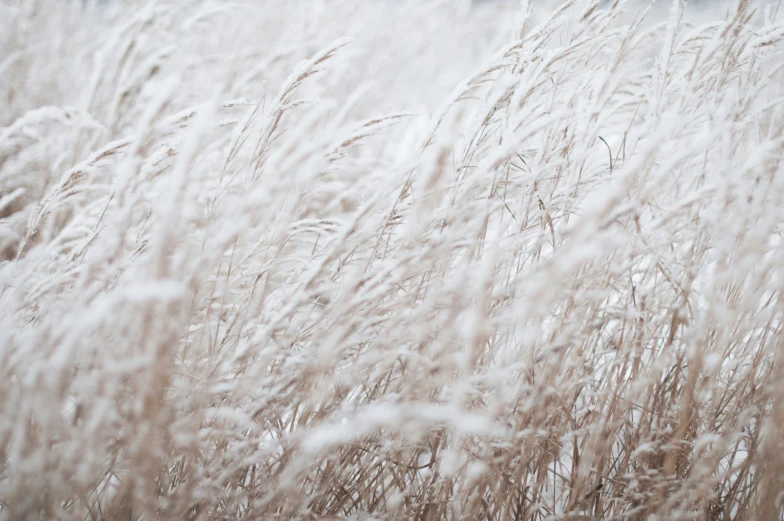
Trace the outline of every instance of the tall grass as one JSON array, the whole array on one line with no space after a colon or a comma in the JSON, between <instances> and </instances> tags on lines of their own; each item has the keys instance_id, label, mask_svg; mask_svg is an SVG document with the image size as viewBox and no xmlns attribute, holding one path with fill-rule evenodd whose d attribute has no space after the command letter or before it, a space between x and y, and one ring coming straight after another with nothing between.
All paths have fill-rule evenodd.
<instances>
[{"instance_id":1,"label":"tall grass","mask_svg":"<svg viewBox=\"0 0 784 521\"><path fill-rule=\"evenodd\" d=\"M581 0L545 5L418 1L121 2L96 3L5 0L0 10L0 269L0 518L98 520L328 519L501 520L780 520L784 501L784 248L779 227L784 225L784 22L778 4L740 0L713 17L700 17L677 1L663 9L620 0L607 5Z\"/></svg>"}]
</instances>

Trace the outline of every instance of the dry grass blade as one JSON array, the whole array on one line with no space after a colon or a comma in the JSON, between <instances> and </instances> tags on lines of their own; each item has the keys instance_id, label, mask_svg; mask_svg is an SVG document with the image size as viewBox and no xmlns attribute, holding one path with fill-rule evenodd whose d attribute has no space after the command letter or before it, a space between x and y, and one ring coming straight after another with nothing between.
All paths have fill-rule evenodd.
<instances>
[{"instance_id":1,"label":"dry grass blade","mask_svg":"<svg viewBox=\"0 0 784 521\"><path fill-rule=\"evenodd\" d=\"M784 22L776 1L742 0L723 6L638 4L635 0L547 2L340 1L238 2L157 0L140 7L128 0L42 2L0 2L0 261L0 520L268 520L774 521L784 518L784 363L782 359L784 228Z\"/></svg>"}]
</instances>

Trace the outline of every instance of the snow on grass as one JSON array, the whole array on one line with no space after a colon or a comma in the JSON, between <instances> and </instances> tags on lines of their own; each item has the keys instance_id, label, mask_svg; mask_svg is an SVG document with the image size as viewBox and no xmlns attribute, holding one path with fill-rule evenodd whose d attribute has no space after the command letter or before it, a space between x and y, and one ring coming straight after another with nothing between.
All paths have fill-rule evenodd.
<instances>
[{"instance_id":1,"label":"snow on grass","mask_svg":"<svg viewBox=\"0 0 784 521\"><path fill-rule=\"evenodd\" d=\"M780 520L784 469L784 372L781 357L784 178L784 21L777 2L747 1L706 5L618 2L268 1L41 2L24 0L0 3L0 517L6 519L521 519Z\"/></svg>"}]
</instances>

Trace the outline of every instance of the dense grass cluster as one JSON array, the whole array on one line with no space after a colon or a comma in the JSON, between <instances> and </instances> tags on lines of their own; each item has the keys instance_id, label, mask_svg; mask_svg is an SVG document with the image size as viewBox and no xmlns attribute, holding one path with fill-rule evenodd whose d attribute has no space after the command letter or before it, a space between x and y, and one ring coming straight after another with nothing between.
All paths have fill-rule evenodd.
<instances>
[{"instance_id":1,"label":"dense grass cluster","mask_svg":"<svg viewBox=\"0 0 784 521\"><path fill-rule=\"evenodd\" d=\"M0 519L129 520L646 520L779 521L784 503L784 330L784 16L776 2L740 0L708 17L685 6L575 0L562 4L400 0L352 0L91 2L2 0L0 4Z\"/></svg>"}]
</instances>

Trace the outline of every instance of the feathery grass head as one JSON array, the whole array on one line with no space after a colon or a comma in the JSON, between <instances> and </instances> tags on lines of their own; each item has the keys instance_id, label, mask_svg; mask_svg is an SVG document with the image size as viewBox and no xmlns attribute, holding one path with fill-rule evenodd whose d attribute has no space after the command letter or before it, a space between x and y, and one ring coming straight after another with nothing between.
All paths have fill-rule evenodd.
<instances>
[{"instance_id":1,"label":"feathery grass head","mask_svg":"<svg viewBox=\"0 0 784 521\"><path fill-rule=\"evenodd\" d=\"M741 0L714 14L674 1L668 12L630 0L605 3L577 0L555 5L298 0L293 2L66 2L50 6L28 0L0 5L0 96L7 108L0 116L0 518L13 519L267 519L774 520L782 515L784 405L781 347L781 244L784 28L775 3Z\"/></svg>"}]
</instances>

